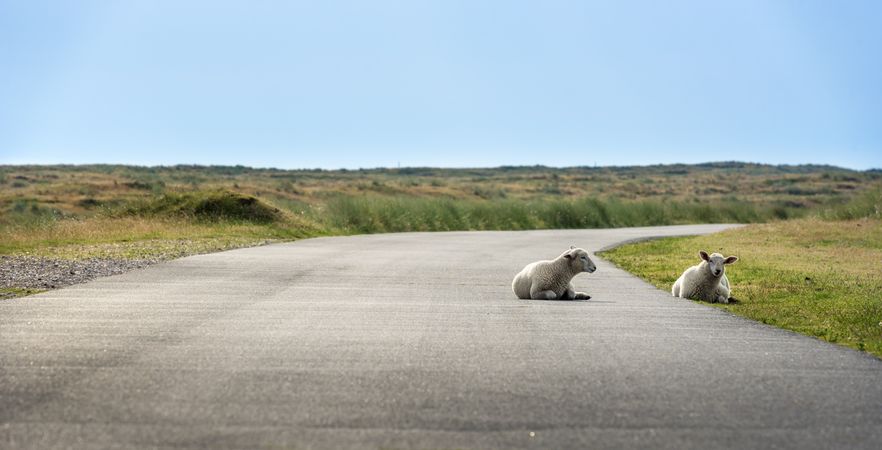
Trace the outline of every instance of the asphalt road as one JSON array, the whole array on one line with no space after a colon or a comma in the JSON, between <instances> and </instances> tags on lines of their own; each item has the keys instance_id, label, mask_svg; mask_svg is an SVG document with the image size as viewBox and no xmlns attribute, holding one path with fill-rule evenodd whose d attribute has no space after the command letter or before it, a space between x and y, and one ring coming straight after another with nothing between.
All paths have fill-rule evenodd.
<instances>
[{"instance_id":1,"label":"asphalt road","mask_svg":"<svg viewBox=\"0 0 882 450\"><path fill-rule=\"evenodd\" d=\"M0 302L0 448L202 447L275 448L882 448L882 362L868 355L732 316L713 307L675 298L600 260L597 273L578 275L574 284L594 297L588 301L517 301L510 289L511 278L528 262L555 257L572 244L594 250L622 241L650 236L707 233L724 227L718 225L604 230L403 234L326 238L191 257L37 296Z\"/></svg>"}]
</instances>

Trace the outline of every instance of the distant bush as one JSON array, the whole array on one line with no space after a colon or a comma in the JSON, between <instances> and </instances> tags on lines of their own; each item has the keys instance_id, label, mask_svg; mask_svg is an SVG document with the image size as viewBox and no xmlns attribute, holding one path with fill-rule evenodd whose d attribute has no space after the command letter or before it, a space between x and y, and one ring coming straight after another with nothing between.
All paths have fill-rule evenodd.
<instances>
[{"instance_id":1,"label":"distant bush","mask_svg":"<svg viewBox=\"0 0 882 450\"><path fill-rule=\"evenodd\" d=\"M207 221L232 221L258 223L268 223L280 221L285 217L282 211L252 196L226 191L199 191L184 193L168 193L141 204L128 207L125 212L129 214L140 215L173 216L179 216Z\"/></svg>"},{"instance_id":2,"label":"distant bush","mask_svg":"<svg viewBox=\"0 0 882 450\"><path fill-rule=\"evenodd\" d=\"M165 188L165 184L162 180L148 181L135 180L130 182L124 182L123 185L127 187L132 189L139 190L151 191L158 194L162 192Z\"/></svg>"},{"instance_id":3,"label":"distant bush","mask_svg":"<svg viewBox=\"0 0 882 450\"><path fill-rule=\"evenodd\" d=\"M86 197L76 202L77 206L88 209L97 208L95 207L101 206L101 202L91 197Z\"/></svg>"}]
</instances>

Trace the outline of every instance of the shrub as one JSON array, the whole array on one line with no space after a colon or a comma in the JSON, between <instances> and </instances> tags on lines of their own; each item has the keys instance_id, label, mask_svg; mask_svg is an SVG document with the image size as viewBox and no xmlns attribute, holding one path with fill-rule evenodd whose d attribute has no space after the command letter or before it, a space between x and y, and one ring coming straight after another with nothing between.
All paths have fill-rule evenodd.
<instances>
[{"instance_id":1,"label":"shrub","mask_svg":"<svg viewBox=\"0 0 882 450\"><path fill-rule=\"evenodd\" d=\"M125 212L136 215L173 216L187 217L207 221L229 221L259 223L268 223L280 221L285 217L282 211L252 196L222 190L220 191L201 191L185 193L169 193L155 198L145 203L129 207Z\"/></svg>"}]
</instances>

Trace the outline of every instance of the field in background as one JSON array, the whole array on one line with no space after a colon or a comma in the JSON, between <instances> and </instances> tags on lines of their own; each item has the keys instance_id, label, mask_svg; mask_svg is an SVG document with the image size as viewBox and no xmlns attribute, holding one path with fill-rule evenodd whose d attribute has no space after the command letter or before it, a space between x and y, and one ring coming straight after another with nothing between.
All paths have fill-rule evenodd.
<instances>
[{"instance_id":1,"label":"field in background","mask_svg":"<svg viewBox=\"0 0 882 450\"><path fill-rule=\"evenodd\" d=\"M756 222L805 216L810 211L846 202L857 194L882 184L882 171L857 172L828 166L774 166L738 163L715 163L699 165L589 168L504 167L493 169L444 169L418 168L339 171L255 169L243 167L140 167L107 165L85 166L0 166L0 227L69 218L118 217L123 214L156 217L159 204L176 195L227 192L254 198L298 218L306 233L315 228L337 233L427 230L601 227L706 222ZM186 214L164 215L191 220ZM231 219L251 221L247 215Z\"/></svg>"},{"instance_id":2,"label":"field in background","mask_svg":"<svg viewBox=\"0 0 882 450\"><path fill-rule=\"evenodd\" d=\"M861 172L826 166L772 166L732 162L689 165L590 168L504 167L492 169L444 169L422 168L354 170L286 170L207 166L140 167L112 165L74 166L0 166L0 254L31 254L61 258L154 256L168 257L317 235L407 231L484 230L611 227L724 222L756 223L815 215L835 210L880 190L882 171ZM862 215L867 206L858 206Z\"/></svg>"},{"instance_id":3,"label":"field in background","mask_svg":"<svg viewBox=\"0 0 882 450\"><path fill-rule=\"evenodd\" d=\"M706 236L665 239L628 245L606 252L602 256L664 290L669 292L673 283L687 267L699 263L698 250L739 256L739 261L726 269L737 303L717 306L742 316L882 356L882 228L882 221L873 219L843 220L798 219L765 224L759 224Z\"/></svg>"}]
</instances>

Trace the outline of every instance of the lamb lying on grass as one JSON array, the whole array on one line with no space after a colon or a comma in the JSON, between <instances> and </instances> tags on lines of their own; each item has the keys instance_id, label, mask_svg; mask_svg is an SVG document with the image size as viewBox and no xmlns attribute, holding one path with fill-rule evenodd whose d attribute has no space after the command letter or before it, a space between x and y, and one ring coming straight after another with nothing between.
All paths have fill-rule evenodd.
<instances>
[{"instance_id":1,"label":"lamb lying on grass","mask_svg":"<svg viewBox=\"0 0 882 450\"><path fill-rule=\"evenodd\" d=\"M571 281L573 277L582 272L593 273L597 268L584 249L572 247L555 259L530 263L520 272L516 275L512 283L512 288L517 297L521 299L542 299L546 300L565 299L590 299L589 295L583 292L576 292Z\"/></svg>"},{"instance_id":2,"label":"lamb lying on grass","mask_svg":"<svg viewBox=\"0 0 882 450\"><path fill-rule=\"evenodd\" d=\"M698 265L690 267L677 279L672 288L672 295L676 297L687 298L695 300L702 300L710 302L729 303L730 295L730 288L728 279L725 274L725 265L731 264L739 259L735 256L725 257L718 253L708 254L704 251L700 251L699 255L703 261Z\"/></svg>"}]
</instances>

